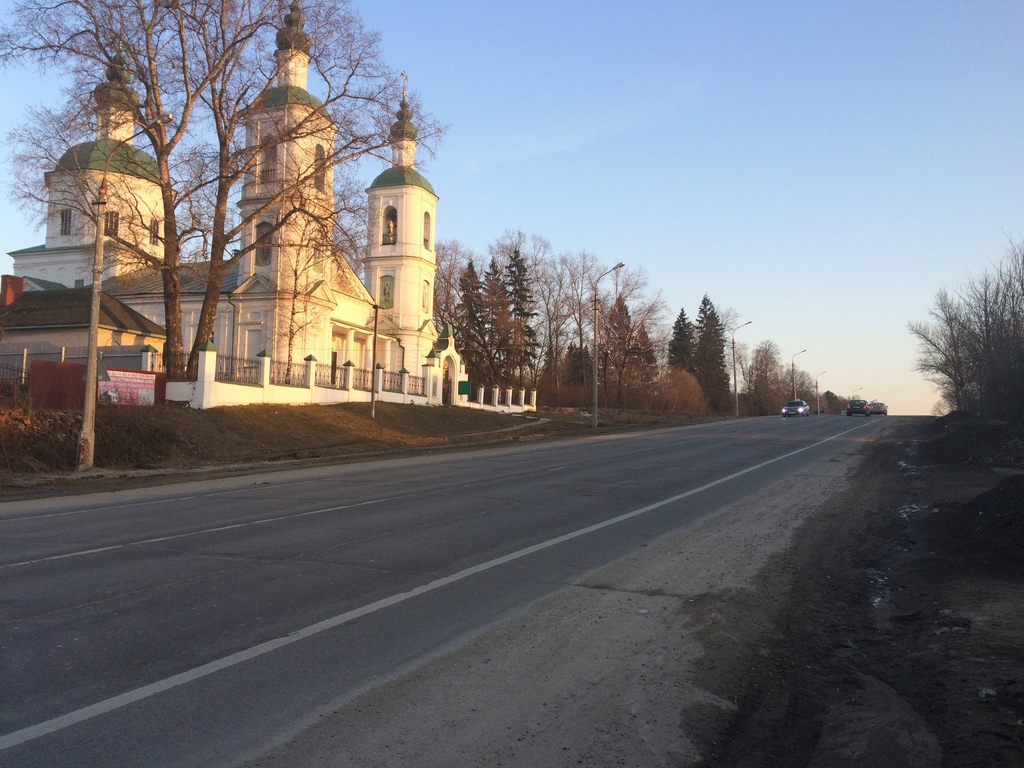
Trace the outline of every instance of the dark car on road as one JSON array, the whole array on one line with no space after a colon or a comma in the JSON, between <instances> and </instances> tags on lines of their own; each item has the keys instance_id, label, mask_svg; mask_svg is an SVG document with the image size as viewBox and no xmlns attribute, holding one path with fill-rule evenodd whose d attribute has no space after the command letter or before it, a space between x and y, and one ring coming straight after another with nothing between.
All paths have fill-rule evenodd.
<instances>
[{"instance_id":1,"label":"dark car on road","mask_svg":"<svg viewBox=\"0 0 1024 768\"><path fill-rule=\"evenodd\" d=\"M791 416L810 416L810 409L807 403L802 400L793 400L788 402L782 410L782 414L784 417Z\"/></svg>"},{"instance_id":2,"label":"dark car on road","mask_svg":"<svg viewBox=\"0 0 1024 768\"><path fill-rule=\"evenodd\" d=\"M866 400L857 399L849 401L846 411L846 415L851 416L857 414L866 416L870 416L870 410L868 402Z\"/></svg>"},{"instance_id":3,"label":"dark car on road","mask_svg":"<svg viewBox=\"0 0 1024 768\"><path fill-rule=\"evenodd\" d=\"M869 415L888 415L887 405L885 403L878 401L872 401L868 406Z\"/></svg>"}]
</instances>

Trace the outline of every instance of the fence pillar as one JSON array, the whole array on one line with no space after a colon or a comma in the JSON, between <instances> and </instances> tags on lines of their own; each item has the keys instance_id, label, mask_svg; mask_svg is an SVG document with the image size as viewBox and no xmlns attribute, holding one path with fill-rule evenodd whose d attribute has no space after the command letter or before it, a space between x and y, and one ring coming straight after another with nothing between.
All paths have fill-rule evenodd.
<instances>
[{"instance_id":1,"label":"fence pillar","mask_svg":"<svg viewBox=\"0 0 1024 768\"><path fill-rule=\"evenodd\" d=\"M312 389L315 384L315 370L317 359L311 354L304 358L306 365L306 387Z\"/></svg>"},{"instance_id":2,"label":"fence pillar","mask_svg":"<svg viewBox=\"0 0 1024 768\"><path fill-rule=\"evenodd\" d=\"M516 405L520 407L525 407L526 404L525 399L525 387L519 387L517 394L517 398Z\"/></svg>"},{"instance_id":3,"label":"fence pillar","mask_svg":"<svg viewBox=\"0 0 1024 768\"><path fill-rule=\"evenodd\" d=\"M513 387L509 386L505 388L505 405L511 409L512 403L513 405L512 399Z\"/></svg>"},{"instance_id":4,"label":"fence pillar","mask_svg":"<svg viewBox=\"0 0 1024 768\"><path fill-rule=\"evenodd\" d=\"M270 384L271 365L272 361L266 350L257 353L257 358L260 363L260 386L266 391Z\"/></svg>"},{"instance_id":5,"label":"fence pillar","mask_svg":"<svg viewBox=\"0 0 1024 768\"><path fill-rule=\"evenodd\" d=\"M499 389L497 385L493 385L491 389L491 404L494 408L498 406Z\"/></svg>"},{"instance_id":6,"label":"fence pillar","mask_svg":"<svg viewBox=\"0 0 1024 768\"><path fill-rule=\"evenodd\" d=\"M217 350L212 340L207 340L201 344L198 350L197 363L196 394L198 400L199 408L211 408L217 405L215 394L216 384L216 372Z\"/></svg>"},{"instance_id":7,"label":"fence pillar","mask_svg":"<svg viewBox=\"0 0 1024 768\"><path fill-rule=\"evenodd\" d=\"M350 390L351 387L354 365L351 360L347 360L342 367L342 383L341 388L345 390Z\"/></svg>"},{"instance_id":8,"label":"fence pillar","mask_svg":"<svg viewBox=\"0 0 1024 768\"><path fill-rule=\"evenodd\" d=\"M147 344L142 349L142 369L151 372L156 370L158 350L151 345Z\"/></svg>"},{"instance_id":9,"label":"fence pillar","mask_svg":"<svg viewBox=\"0 0 1024 768\"><path fill-rule=\"evenodd\" d=\"M408 370L403 367L400 371L401 379L401 391L404 396L408 396L408 389L410 373Z\"/></svg>"},{"instance_id":10,"label":"fence pillar","mask_svg":"<svg viewBox=\"0 0 1024 768\"><path fill-rule=\"evenodd\" d=\"M424 380L424 393L427 398L427 404L434 404L433 378L432 373L433 367L429 364L425 364L421 366L421 374ZM453 393L453 402L456 395L457 394Z\"/></svg>"},{"instance_id":11,"label":"fence pillar","mask_svg":"<svg viewBox=\"0 0 1024 768\"><path fill-rule=\"evenodd\" d=\"M537 389L531 389L529 395L529 405L535 409L536 409L536 403Z\"/></svg>"}]
</instances>

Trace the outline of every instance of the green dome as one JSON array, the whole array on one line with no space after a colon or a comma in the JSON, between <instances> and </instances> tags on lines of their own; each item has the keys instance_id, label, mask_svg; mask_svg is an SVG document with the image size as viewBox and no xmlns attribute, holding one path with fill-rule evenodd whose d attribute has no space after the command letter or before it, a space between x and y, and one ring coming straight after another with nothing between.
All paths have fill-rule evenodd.
<instances>
[{"instance_id":1,"label":"green dome","mask_svg":"<svg viewBox=\"0 0 1024 768\"><path fill-rule=\"evenodd\" d=\"M310 36L304 32L304 20L299 2L292 2L289 11L284 18L284 26L279 29L276 38L278 50L299 50L308 54L310 50Z\"/></svg>"},{"instance_id":2,"label":"green dome","mask_svg":"<svg viewBox=\"0 0 1024 768\"><path fill-rule=\"evenodd\" d=\"M436 194L428 180L412 168L393 166L384 171L371 183L370 188L376 188L400 186L418 186L429 192L436 197Z\"/></svg>"},{"instance_id":3,"label":"green dome","mask_svg":"<svg viewBox=\"0 0 1024 768\"><path fill-rule=\"evenodd\" d=\"M95 141L84 142L70 148L57 162L57 168L74 172L85 170L123 174L133 176L157 183L159 178L156 160L144 151L124 142L107 139L100 139Z\"/></svg>"},{"instance_id":4,"label":"green dome","mask_svg":"<svg viewBox=\"0 0 1024 768\"><path fill-rule=\"evenodd\" d=\"M304 89L297 86L289 85L270 88L262 97L261 104L265 107L274 107L292 104L300 104L315 110L323 110L323 105L321 101Z\"/></svg>"},{"instance_id":5,"label":"green dome","mask_svg":"<svg viewBox=\"0 0 1024 768\"><path fill-rule=\"evenodd\" d=\"M112 107L131 112L139 104L139 97L136 91L129 86L131 76L125 65L123 56L120 50L108 65L106 71L106 80L102 82L94 89L93 93L97 106L104 110Z\"/></svg>"},{"instance_id":6,"label":"green dome","mask_svg":"<svg viewBox=\"0 0 1024 768\"><path fill-rule=\"evenodd\" d=\"M412 114L408 103L404 94L397 115L397 120L392 126L390 135L392 142L398 141L404 139L416 140L419 131L411 121Z\"/></svg>"}]
</instances>

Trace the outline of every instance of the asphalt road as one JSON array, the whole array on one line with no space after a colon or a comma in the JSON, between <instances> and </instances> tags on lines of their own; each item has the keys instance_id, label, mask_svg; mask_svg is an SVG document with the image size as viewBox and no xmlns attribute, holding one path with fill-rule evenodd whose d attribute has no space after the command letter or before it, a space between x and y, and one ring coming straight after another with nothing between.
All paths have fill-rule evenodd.
<instances>
[{"instance_id":1,"label":"asphalt road","mask_svg":"<svg viewBox=\"0 0 1024 768\"><path fill-rule=\"evenodd\" d=\"M155 488L0 504L0 766L227 766L279 743L324 712L458 644L503 616L666 534L675 532L788 476L796 482L836 452L853 451L876 433L883 419L817 417L800 419L766 418L481 450L257 475Z\"/></svg>"}]
</instances>

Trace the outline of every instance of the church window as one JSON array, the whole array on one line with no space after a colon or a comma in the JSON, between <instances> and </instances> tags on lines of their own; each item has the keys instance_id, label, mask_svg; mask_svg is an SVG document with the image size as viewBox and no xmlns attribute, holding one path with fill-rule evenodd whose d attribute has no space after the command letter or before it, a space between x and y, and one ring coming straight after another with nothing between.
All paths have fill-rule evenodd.
<instances>
[{"instance_id":1,"label":"church window","mask_svg":"<svg viewBox=\"0 0 1024 768\"><path fill-rule=\"evenodd\" d=\"M151 245L159 245L160 241L160 222L158 218L153 218L150 223L149 232L149 241Z\"/></svg>"},{"instance_id":2,"label":"church window","mask_svg":"<svg viewBox=\"0 0 1024 768\"><path fill-rule=\"evenodd\" d=\"M84 278L79 278L74 280L74 288L80 288L84 287Z\"/></svg>"},{"instance_id":3,"label":"church window","mask_svg":"<svg viewBox=\"0 0 1024 768\"><path fill-rule=\"evenodd\" d=\"M255 260L256 266L269 266L271 262L271 232L274 226L267 222L260 222L256 228L256 239Z\"/></svg>"},{"instance_id":4,"label":"church window","mask_svg":"<svg viewBox=\"0 0 1024 768\"><path fill-rule=\"evenodd\" d=\"M264 150L260 173L260 181L264 183L276 181L278 178L278 147L273 145L268 147Z\"/></svg>"},{"instance_id":5,"label":"church window","mask_svg":"<svg viewBox=\"0 0 1024 768\"><path fill-rule=\"evenodd\" d=\"M382 244L387 245L394 245L397 241L397 211L394 207L390 206L384 210L383 225Z\"/></svg>"},{"instance_id":6,"label":"church window","mask_svg":"<svg viewBox=\"0 0 1024 768\"><path fill-rule=\"evenodd\" d=\"M73 212L70 208L60 211L60 235L66 236L72 234L73 216Z\"/></svg>"},{"instance_id":7,"label":"church window","mask_svg":"<svg viewBox=\"0 0 1024 768\"><path fill-rule=\"evenodd\" d=\"M104 221L104 235L117 238L119 227L119 213L116 211L110 211L105 214Z\"/></svg>"},{"instance_id":8,"label":"church window","mask_svg":"<svg viewBox=\"0 0 1024 768\"><path fill-rule=\"evenodd\" d=\"M314 185L316 190L320 192L325 191L326 183L326 152L323 146L318 144L315 150L315 170Z\"/></svg>"},{"instance_id":9,"label":"church window","mask_svg":"<svg viewBox=\"0 0 1024 768\"><path fill-rule=\"evenodd\" d=\"M424 213L423 236L423 244L425 249L430 250L431 240L431 219L429 211Z\"/></svg>"},{"instance_id":10,"label":"church window","mask_svg":"<svg viewBox=\"0 0 1024 768\"><path fill-rule=\"evenodd\" d=\"M429 281L424 281L422 289L422 311L425 313L429 312L430 304L430 285Z\"/></svg>"}]
</instances>

